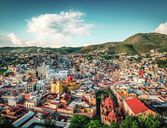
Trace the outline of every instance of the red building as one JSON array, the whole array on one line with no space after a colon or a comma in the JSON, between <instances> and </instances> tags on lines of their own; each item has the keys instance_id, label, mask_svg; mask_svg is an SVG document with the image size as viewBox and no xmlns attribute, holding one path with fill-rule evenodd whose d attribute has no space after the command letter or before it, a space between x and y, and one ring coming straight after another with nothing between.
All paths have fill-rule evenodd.
<instances>
[{"instance_id":1,"label":"red building","mask_svg":"<svg viewBox=\"0 0 167 128\"><path fill-rule=\"evenodd\" d=\"M152 115L156 115L156 113L152 110L150 109L143 103L137 98L132 98L124 100L124 105L125 113L129 115L136 116L138 116L142 114L145 116Z\"/></svg>"},{"instance_id":2,"label":"red building","mask_svg":"<svg viewBox=\"0 0 167 128\"><path fill-rule=\"evenodd\" d=\"M100 111L101 115L101 119L104 124L110 125L111 122L116 122L120 120L121 118L120 112L118 107L116 105L113 99L109 96L105 98L104 97L102 94L101 100Z\"/></svg>"}]
</instances>

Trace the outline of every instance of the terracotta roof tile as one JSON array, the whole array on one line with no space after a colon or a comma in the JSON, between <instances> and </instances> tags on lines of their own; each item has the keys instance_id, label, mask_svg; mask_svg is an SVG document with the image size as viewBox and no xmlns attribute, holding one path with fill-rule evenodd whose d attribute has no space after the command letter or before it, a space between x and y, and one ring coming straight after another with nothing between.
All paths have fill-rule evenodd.
<instances>
[{"instance_id":1,"label":"terracotta roof tile","mask_svg":"<svg viewBox=\"0 0 167 128\"><path fill-rule=\"evenodd\" d=\"M134 99L126 99L125 101L127 104L131 109L134 113L136 115L145 111L148 110L148 107L138 99L136 98L132 98Z\"/></svg>"}]
</instances>

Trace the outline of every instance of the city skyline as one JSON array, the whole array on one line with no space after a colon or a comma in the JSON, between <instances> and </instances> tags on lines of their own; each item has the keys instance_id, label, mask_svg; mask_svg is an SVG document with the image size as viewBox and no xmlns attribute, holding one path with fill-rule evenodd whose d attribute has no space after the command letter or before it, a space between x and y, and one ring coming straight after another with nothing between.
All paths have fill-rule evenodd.
<instances>
[{"instance_id":1,"label":"city skyline","mask_svg":"<svg viewBox=\"0 0 167 128\"><path fill-rule=\"evenodd\" d=\"M0 47L9 46L29 46L52 47L72 46L74 47L102 43L110 41L121 41L134 34L139 33L157 32L167 34L167 19L166 15L167 9L166 7L167 1L163 0L158 1L130 0L125 1L121 0L110 0L100 1L90 0L92 1L84 0L86 1L78 0L77 1L71 0L50 0L46 1L40 0L41 1L31 0L28 1L24 0L15 0L11 1L7 0L0 0Z\"/></svg>"}]
</instances>

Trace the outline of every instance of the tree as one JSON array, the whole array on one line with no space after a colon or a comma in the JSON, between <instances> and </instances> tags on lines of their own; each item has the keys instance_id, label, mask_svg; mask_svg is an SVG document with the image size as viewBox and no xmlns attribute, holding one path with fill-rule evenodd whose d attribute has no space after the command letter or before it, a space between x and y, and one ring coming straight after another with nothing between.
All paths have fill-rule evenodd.
<instances>
[{"instance_id":1,"label":"tree","mask_svg":"<svg viewBox=\"0 0 167 128\"><path fill-rule=\"evenodd\" d=\"M130 116L126 116L125 120L122 121L120 125L120 128L139 128L138 121L136 117Z\"/></svg>"},{"instance_id":2,"label":"tree","mask_svg":"<svg viewBox=\"0 0 167 128\"><path fill-rule=\"evenodd\" d=\"M156 60L156 62L160 68L167 68L167 60Z\"/></svg>"},{"instance_id":3,"label":"tree","mask_svg":"<svg viewBox=\"0 0 167 128\"><path fill-rule=\"evenodd\" d=\"M16 128L7 120L9 119L3 118L5 117L0 117L0 128Z\"/></svg>"},{"instance_id":4,"label":"tree","mask_svg":"<svg viewBox=\"0 0 167 128\"><path fill-rule=\"evenodd\" d=\"M160 125L160 121L158 117L156 117L149 115L144 122L144 127L149 128L158 128Z\"/></svg>"},{"instance_id":5,"label":"tree","mask_svg":"<svg viewBox=\"0 0 167 128\"><path fill-rule=\"evenodd\" d=\"M143 123L145 121L145 117L142 113L138 118L139 122Z\"/></svg>"},{"instance_id":6,"label":"tree","mask_svg":"<svg viewBox=\"0 0 167 128\"><path fill-rule=\"evenodd\" d=\"M118 127L117 123L113 122L112 121L109 128L118 128Z\"/></svg>"},{"instance_id":7,"label":"tree","mask_svg":"<svg viewBox=\"0 0 167 128\"><path fill-rule=\"evenodd\" d=\"M90 119L87 117L78 115L74 115L71 119L70 125L69 128L87 128L87 124L88 124Z\"/></svg>"},{"instance_id":8,"label":"tree","mask_svg":"<svg viewBox=\"0 0 167 128\"><path fill-rule=\"evenodd\" d=\"M87 128L99 128L101 125L100 121L98 120L92 120L88 123Z\"/></svg>"},{"instance_id":9,"label":"tree","mask_svg":"<svg viewBox=\"0 0 167 128\"><path fill-rule=\"evenodd\" d=\"M68 88L65 86L64 88L64 92L67 93L69 92Z\"/></svg>"},{"instance_id":10,"label":"tree","mask_svg":"<svg viewBox=\"0 0 167 128\"><path fill-rule=\"evenodd\" d=\"M100 128L107 128L107 125L103 124L102 125Z\"/></svg>"}]
</instances>

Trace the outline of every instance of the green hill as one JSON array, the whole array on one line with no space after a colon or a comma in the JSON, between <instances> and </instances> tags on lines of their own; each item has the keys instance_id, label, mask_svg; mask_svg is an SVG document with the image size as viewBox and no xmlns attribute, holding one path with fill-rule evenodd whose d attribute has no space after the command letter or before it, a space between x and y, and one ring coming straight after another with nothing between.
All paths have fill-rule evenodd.
<instances>
[{"instance_id":1,"label":"green hill","mask_svg":"<svg viewBox=\"0 0 167 128\"><path fill-rule=\"evenodd\" d=\"M167 35L156 33L138 33L140 34L136 34L128 38L122 42L116 42L118 43L113 42L97 45L92 45L85 48L85 47L81 49L82 52L95 50L98 49L102 49L106 48L112 50L110 49L114 50L115 53L124 53L133 54L149 52L149 50L154 49L159 49L161 51L167 51Z\"/></svg>"},{"instance_id":2,"label":"green hill","mask_svg":"<svg viewBox=\"0 0 167 128\"><path fill-rule=\"evenodd\" d=\"M147 51L153 49L157 49L157 48L161 50L162 51L167 51L167 35L156 33L140 33L135 35L134 35L130 37L124 41L123 40L123 44L127 45L127 44L134 48L134 50L135 50L140 53L145 52L149 52Z\"/></svg>"},{"instance_id":3,"label":"green hill","mask_svg":"<svg viewBox=\"0 0 167 128\"><path fill-rule=\"evenodd\" d=\"M110 42L96 45L92 45L83 47L68 47L54 48L50 48L32 47L6 47L0 48L0 52L7 53L7 52L18 53L32 53L48 51L56 52L64 54L75 53L88 53L94 51L101 51L99 50L107 51L111 51L115 53L121 53L136 54L145 53L152 49L158 49L161 51L167 51L167 35L156 33L138 33L140 34L136 34L128 38L122 42Z\"/></svg>"},{"instance_id":4,"label":"green hill","mask_svg":"<svg viewBox=\"0 0 167 128\"><path fill-rule=\"evenodd\" d=\"M0 52L5 53L11 52L12 53L30 53L45 52L49 51L52 52L56 52L64 54L72 53L76 53L80 52L81 47L74 47L76 48L72 47L68 47L54 48L50 48L34 47L2 47L1 49L0 47Z\"/></svg>"}]
</instances>

